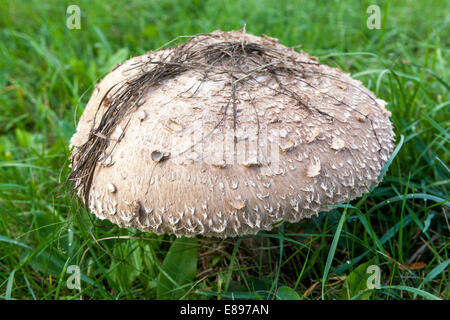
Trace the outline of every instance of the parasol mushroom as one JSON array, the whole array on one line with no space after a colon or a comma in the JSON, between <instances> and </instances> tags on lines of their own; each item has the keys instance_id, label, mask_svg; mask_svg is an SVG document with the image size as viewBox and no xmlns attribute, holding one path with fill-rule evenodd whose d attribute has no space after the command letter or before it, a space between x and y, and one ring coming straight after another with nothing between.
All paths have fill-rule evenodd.
<instances>
[{"instance_id":1,"label":"parasol mushroom","mask_svg":"<svg viewBox=\"0 0 450 320\"><path fill-rule=\"evenodd\" d=\"M393 150L393 131L385 101L379 99L359 82L342 71L317 62L316 58L279 44L276 39L265 36L259 37L238 31L215 31L209 34L200 34L177 46L134 57L113 69L95 88L71 140L72 152L72 171L69 177L75 190L92 213L101 219L107 219L121 227L134 228L159 234L166 233L189 236L233 237L270 229L280 221L296 222L331 209L332 205L346 202L368 191L377 178Z\"/></svg>"}]
</instances>

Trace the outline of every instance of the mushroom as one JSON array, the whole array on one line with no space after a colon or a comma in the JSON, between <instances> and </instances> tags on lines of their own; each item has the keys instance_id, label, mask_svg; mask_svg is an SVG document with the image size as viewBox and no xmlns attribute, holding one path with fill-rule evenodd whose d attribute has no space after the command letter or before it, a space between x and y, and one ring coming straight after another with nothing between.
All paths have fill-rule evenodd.
<instances>
[{"instance_id":1,"label":"mushroom","mask_svg":"<svg viewBox=\"0 0 450 320\"><path fill-rule=\"evenodd\" d=\"M160 234L167 233L182 236L204 235L223 238L256 233L261 230L269 230L282 221L295 222L329 210L332 206L360 196L374 184L392 152L394 135L385 101L379 99L361 83L340 70L320 63L305 52L297 52L266 36L261 38L241 31L216 32L198 35L179 45L133 58L114 68L96 87L81 117L76 132L71 139L72 155L72 171L69 177L75 190L93 214L121 226Z\"/></svg>"}]
</instances>

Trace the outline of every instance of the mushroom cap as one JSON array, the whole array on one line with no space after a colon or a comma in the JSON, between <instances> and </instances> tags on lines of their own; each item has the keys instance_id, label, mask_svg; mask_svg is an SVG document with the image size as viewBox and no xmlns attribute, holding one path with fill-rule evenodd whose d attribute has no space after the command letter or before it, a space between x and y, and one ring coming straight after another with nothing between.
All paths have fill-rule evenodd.
<instances>
[{"instance_id":1,"label":"mushroom cap","mask_svg":"<svg viewBox=\"0 0 450 320\"><path fill-rule=\"evenodd\" d=\"M317 59L303 52L299 53L278 43L276 39L265 36L259 37L238 31L216 32L198 35L182 45L134 57L113 69L96 87L83 113L71 142L73 175L69 178L91 212L101 219L107 219L120 226L160 234L164 233L187 236L203 235L222 238L255 233L261 230L268 230L281 221L295 222L330 209L334 205L348 201L368 191L371 184L376 182L393 149L394 136L385 101L379 99L360 82L341 70L317 63ZM211 57L188 58L186 63L199 62L170 74L170 62L176 67L180 57L189 50L219 47L235 43L234 49L242 47L242 56L228 58L229 51L211 62ZM127 111L105 130L113 108L123 107L124 93L132 93ZM79 173L88 154L91 162L88 178ZM166 76L153 81L148 76L159 66ZM126 85L137 79L148 83L135 90ZM91 152L95 143L102 145L101 152Z\"/></svg>"}]
</instances>

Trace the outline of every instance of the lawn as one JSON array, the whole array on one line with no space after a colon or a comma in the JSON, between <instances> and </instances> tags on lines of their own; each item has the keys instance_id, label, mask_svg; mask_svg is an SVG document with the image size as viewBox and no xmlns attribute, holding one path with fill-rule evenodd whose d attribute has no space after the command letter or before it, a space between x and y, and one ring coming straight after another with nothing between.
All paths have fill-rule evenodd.
<instances>
[{"instance_id":1,"label":"lawn","mask_svg":"<svg viewBox=\"0 0 450 320\"><path fill-rule=\"evenodd\" d=\"M448 145L450 116L449 87L450 7L448 1L271 1L267 0L221 1L73 1L5 0L0 5L0 299L319 299L449 299L449 239L450 235L448 183L450 178ZM177 36L222 30L240 29L245 25L248 33L273 36L286 46L301 45L301 49L318 57L320 62L348 71L388 104L396 134L396 148L383 181L368 194L318 217L295 224L284 224L270 232L261 232L255 236L222 240L205 238L179 239L124 229L90 215L70 193L65 181L68 174L69 141L96 82L118 63L161 46ZM70 29L66 27L67 7L76 4L81 9L81 29ZM367 7L378 4L381 14L381 29L369 29ZM368 277L379 272L379 286L367 287ZM80 287L73 287L72 269L81 271Z\"/></svg>"}]
</instances>

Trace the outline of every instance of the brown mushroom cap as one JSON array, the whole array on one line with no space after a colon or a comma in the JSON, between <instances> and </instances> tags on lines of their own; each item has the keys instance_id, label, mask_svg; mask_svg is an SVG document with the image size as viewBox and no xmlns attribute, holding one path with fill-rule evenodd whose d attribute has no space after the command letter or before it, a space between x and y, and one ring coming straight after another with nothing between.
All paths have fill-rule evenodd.
<instances>
[{"instance_id":1,"label":"brown mushroom cap","mask_svg":"<svg viewBox=\"0 0 450 320\"><path fill-rule=\"evenodd\" d=\"M315 58L279 44L271 37L262 38L236 31L198 35L182 45L132 58L114 69L96 86L71 140L73 169L70 179L92 213L123 227L134 228L159 234L166 233L189 236L199 235L225 237L256 233L260 230L269 230L279 221L295 222L323 211L330 210L330 206L348 201L368 191L370 185L375 183L393 148L393 132L385 102L377 98L357 80L337 69L316 62ZM155 80L155 69L159 66L167 75ZM144 82L152 84L136 89L128 84ZM126 112L119 111L125 104L128 108ZM201 57L193 50L203 50ZM183 53L190 58L183 61ZM126 99L134 103L123 104Z\"/></svg>"}]
</instances>

